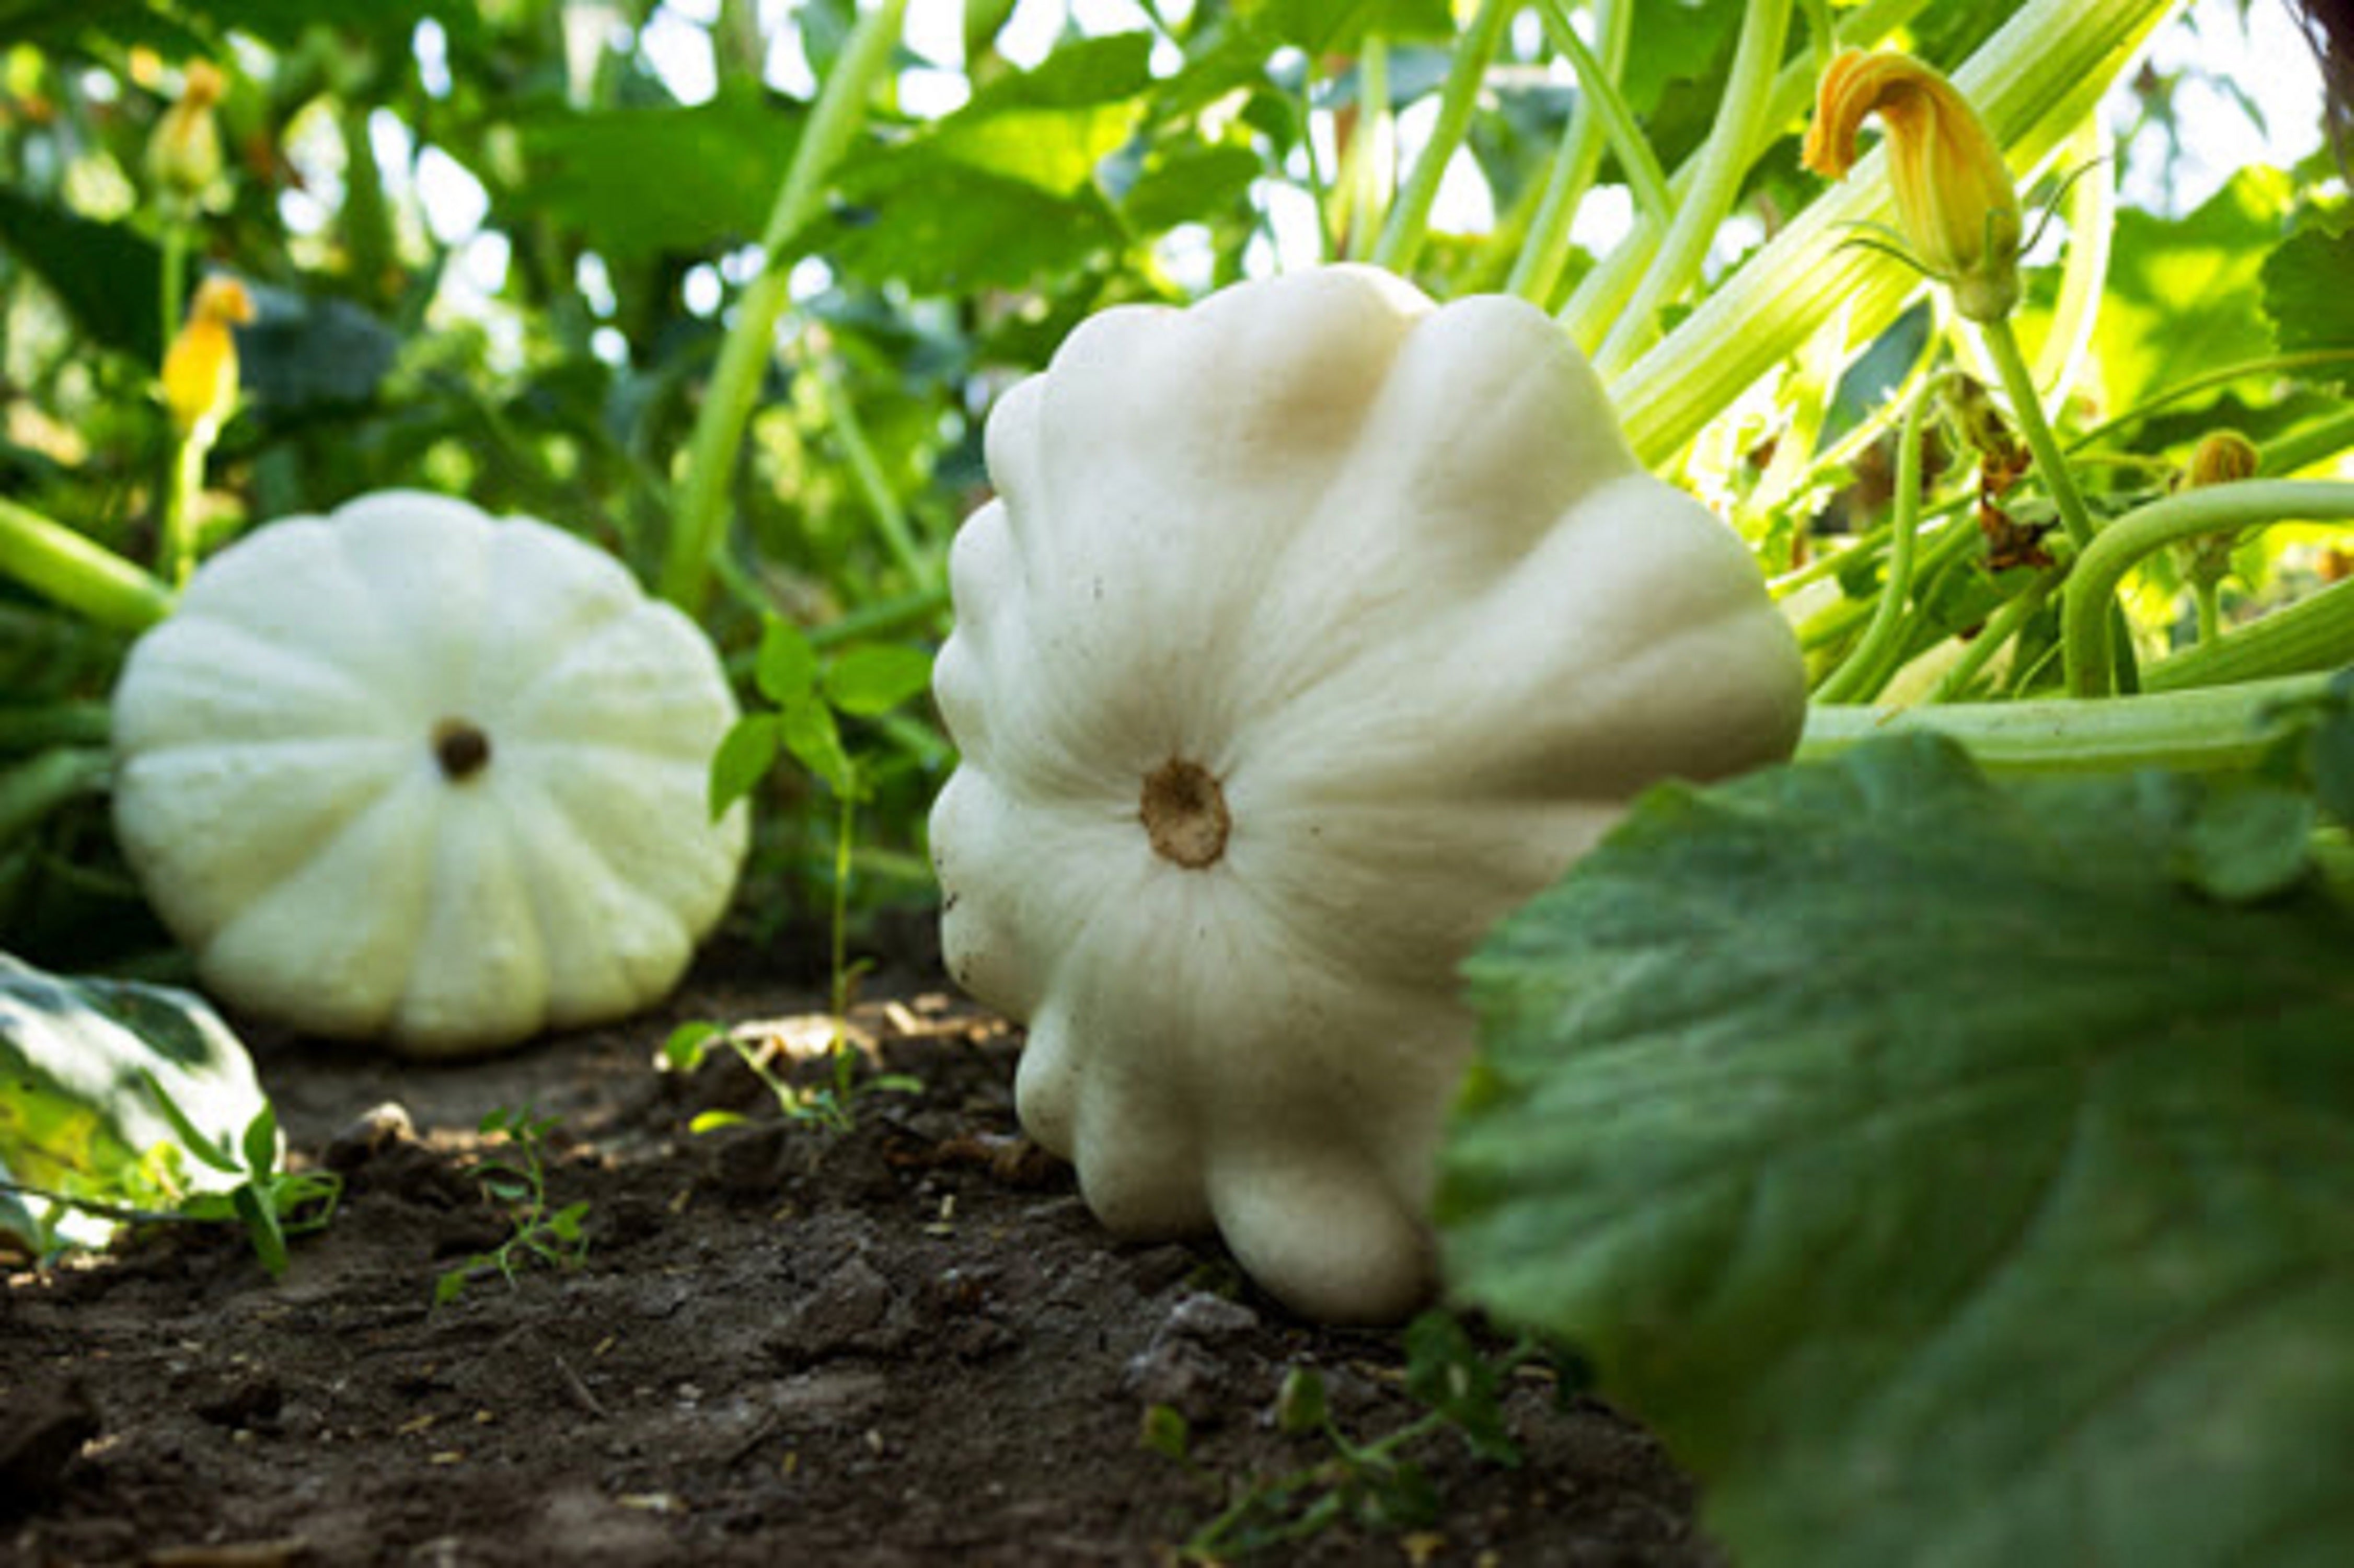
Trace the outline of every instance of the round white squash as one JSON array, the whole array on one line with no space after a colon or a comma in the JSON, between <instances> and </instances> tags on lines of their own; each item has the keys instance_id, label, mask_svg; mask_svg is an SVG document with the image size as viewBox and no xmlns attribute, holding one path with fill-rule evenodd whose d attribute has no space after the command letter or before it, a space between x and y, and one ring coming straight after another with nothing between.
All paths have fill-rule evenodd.
<instances>
[{"instance_id":1,"label":"round white squash","mask_svg":"<svg viewBox=\"0 0 2354 1568\"><path fill-rule=\"evenodd\" d=\"M713 648L685 616L647 597L619 562L574 536L527 517L496 520L457 500L397 491L266 527L223 551L195 574L175 613L135 645L113 696L116 832L152 905L196 957L204 984L230 1005L323 1035L377 1037L417 1055L460 1055L627 1013L665 995L728 902L748 838L741 807L714 824L705 807L708 760L737 711Z\"/></svg>"},{"instance_id":2,"label":"round white squash","mask_svg":"<svg viewBox=\"0 0 2354 1568\"><path fill-rule=\"evenodd\" d=\"M1446 1107L1474 1039L1456 968L1492 923L1562 874L1652 781L1720 777L1788 755L1805 715L1802 662L1744 547L1705 507L1638 468L1591 370L1544 313L1511 299L1474 298L1441 308L1386 273L1337 267L1234 287L1186 310L1120 307L1091 319L993 411L985 445L998 498L968 520L951 556L956 630L937 661L936 694L963 757L931 817L950 971L974 995L1029 1024L1017 1100L1031 1136L1076 1162L1087 1201L1111 1229L1138 1236L1218 1230L1248 1272L1299 1310L1331 1320L1384 1320L1411 1310L1433 1287L1426 1203Z\"/></svg>"}]
</instances>

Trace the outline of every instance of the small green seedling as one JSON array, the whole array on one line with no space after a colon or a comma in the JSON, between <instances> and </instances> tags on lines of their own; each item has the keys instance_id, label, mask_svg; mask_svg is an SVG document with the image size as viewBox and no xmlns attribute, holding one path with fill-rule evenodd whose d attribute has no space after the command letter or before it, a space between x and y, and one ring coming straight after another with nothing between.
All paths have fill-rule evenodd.
<instances>
[{"instance_id":1,"label":"small green seedling","mask_svg":"<svg viewBox=\"0 0 2354 1568\"><path fill-rule=\"evenodd\" d=\"M288 1237L322 1230L331 1220L341 1197L342 1177L331 1172L285 1171L280 1167L281 1138L274 1107L266 1102L242 1132L234 1151L197 1128L151 1072L141 1071L142 1081L188 1155L217 1172L241 1179L228 1191L195 1194L185 1200L174 1213L162 1217L205 1223L237 1222L244 1226L259 1261L273 1279L284 1277L290 1266Z\"/></svg>"},{"instance_id":2,"label":"small green seedling","mask_svg":"<svg viewBox=\"0 0 2354 1568\"><path fill-rule=\"evenodd\" d=\"M1406 1391L1426 1407L1426 1414L1383 1437L1359 1444L1341 1430L1331 1414L1323 1377L1311 1368L1298 1365L1288 1371L1275 1403L1274 1424L1287 1436L1324 1438L1331 1456L1294 1471L1247 1485L1179 1549L1185 1561L1214 1563L1308 1539L1338 1523L1387 1532L1428 1527L1442 1516L1441 1501L1423 1467L1405 1456L1416 1444L1451 1426L1478 1457L1511 1467L1522 1456L1506 1430L1500 1397L1506 1377L1537 1352L1524 1342L1492 1364L1480 1356L1459 1322L1444 1312L1431 1312L1415 1320L1405 1332ZM1205 1470L1192 1453L1190 1426L1182 1414L1164 1404L1146 1412L1142 1438L1145 1447L1172 1458L1223 1494L1234 1489Z\"/></svg>"},{"instance_id":3,"label":"small green seedling","mask_svg":"<svg viewBox=\"0 0 2354 1568\"><path fill-rule=\"evenodd\" d=\"M812 1125L830 1132L848 1132L855 1127L857 1102L876 1093L920 1093L922 1081L907 1075L885 1074L861 1079L856 1073L859 1052L849 1044L837 1017L836 1033L827 1054L828 1080L814 1086L795 1085L776 1070L758 1044L713 1022L693 1022L678 1026L663 1044L662 1057L664 1069L688 1075L701 1068L715 1047L725 1044L772 1094L787 1119ZM742 1123L746 1119L730 1111L707 1111L694 1118L689 1128L696 1134Z\"/></svg>"},{"instance_id":4,"label":"small green seedling","mask_svg":"<svg viewBox=\"0 0 2354 1568\"><path fill-rule=\"evenodd\" d=\"M535 1261L563 1271L579 1266L588 1245L582 1225L590 1204L581 1202L550 1209L546 1184L546 1139L561 1118L535 1116L531 1110L501 1107L487 1114L477 1128L486 1137L504 1137L513 1159L485 1159L474 1171L486 1197L506 1212L514 1232L493 1251L477 1254L438 1277L434 1296L436 1307L456 1301L473 1279L495 1272L514 1287L520 1272Z\"/></svg>"},{"instance_id":5,"label":"small green seedling","mask_svg":"<svg viewBox=\"0 0 2354 1568\"><path fill-rule=\"evenodd\" d=\"M912 645L868 644L830 655L796 625L772 615L765 622L754 668L756 686L775 710L747 713L725 736L711 764L708 790L710 812L715 820L753 789L781 757L788 754L828 788L836 802L830 916L832 1004L838 1033L861 967L847 960L847 933L857 809L874 791L873 771L854 758L843 741L842 718L882 721L926 689L930 680L932 652Z\"/></svg>"}]
</instances>

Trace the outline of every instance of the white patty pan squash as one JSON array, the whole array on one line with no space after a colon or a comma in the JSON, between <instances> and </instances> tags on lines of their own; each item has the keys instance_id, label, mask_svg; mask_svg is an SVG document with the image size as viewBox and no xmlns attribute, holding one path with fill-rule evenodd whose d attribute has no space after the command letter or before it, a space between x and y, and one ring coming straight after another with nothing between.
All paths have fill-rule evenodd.
<instances>
[{"instance_id":1,"label":"white patty pan squash","mask_svg":"<svg viewBox=\"0 0 2354 1568\"><path fill-rule=\"evenodd\" d=\"M665 995L728 902L748 838L743 811L710 821L705 788L709 758L738 711L710 643L683 614L646 597L620 564L578 538L530 518L493 519L461 501L387 492L261 529L216 556L194 576L175 613L135 645L113 696L116 832L151 903L196 959L206 986L233 1006L323 1035L379 1038L415 1055L460 1055L627 1013Z\"/></svg>"},{"instance_id":2,"label":"white patty pan squash","mask_svg":"<svg viewBox=\"0 0 2354 1568\"><path fill-rule=\"evenodd\" d=\"M1384 272L1342 266L1235 286L1189 309L1117 307L1088 321L991 415L985 450L998 496L962 526L951 556L956 629L937 661L936 695L963 757L930 820L950 973L977 997L1028 1024L1017 1108L1034 1139L1075 1161L1089 1205L1114 1232L1152 1237L1217 1230L1249 1273L1297 1310L1326 1320L1391 1320L1422 1303L1435 1284L1425 1207L1446 1109L1474 1039L1456 969L1492 923L1559 876L1652 781L1714 779L1787 756L1805 716L1801 657L1744 546L1705 507L1637 467L1591 369L1541 311L1498 296L1440 307Z\"/></svg>"}]
</instances>

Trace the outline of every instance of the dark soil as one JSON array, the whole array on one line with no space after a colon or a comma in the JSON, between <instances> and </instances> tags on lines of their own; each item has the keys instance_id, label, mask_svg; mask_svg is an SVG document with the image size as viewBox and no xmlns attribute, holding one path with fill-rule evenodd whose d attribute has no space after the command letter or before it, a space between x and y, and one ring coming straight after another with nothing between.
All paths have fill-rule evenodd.
<instances>
[{"instance_id":1,"label":"dark soil","mask_svg":"<svg viewBox=\"0 0 2354 1568\"><path fill-rule=\"evenodd\" d=\"M798 1019L779 1038L823 1039L815 999L775 986L700 979L663 1014L473 1065L426 1067L309 1041L253 1040L298 1158L345 1171L346 1201L328 1229L298 1242L290 1277L271 1284L236 1234L175 1226L44 1275L19 1260L0 1294L0 1561L23 1563L1153 1563L1169 1562L1234 1499L1334 1457L1329 1437L1284 1434L1273 1408L1291 1368L1320 1373L1338 1429L1363 1442L1427 1414L1405 1387L1400 1336L1313 1328L1250 1290L1214 1245L1123 1245L1095 1225L1066 1171L1018 1139L1010 1092L1018 1033L915 986L854 1016L882 1069L920 1078L921 1093L864 1095L849 1132L782 1118L769 1092L727 1055L687 1077L653 1070L658 1046L680 1019ZM1645 1432L1532 1363L1509 1376L1501 1404L1521 1464L1479 1457L1455 1430L1434 1431L1405 1450L1429 1484L1424 1517L1342 1518L1263 1555L1278 1563L1699 1565L1721 1561L1691 1526L1691 1489ZM473 1171L497 1143L475 1130L487 1111L530 1107L562 1119L548 1138L550 1202L588 1204L583 1262L477 1273L451 1304L434 1306L436 1279L514 1233ZM1148 1410L1176 1409L1192 1431L1187 1461L1146 1445ZM1267 1518L1299 1522L1325 1487L1309 1486ZM742 1112L746 1124L698 1133L688 1123L713 1107Z\"/></svg>"}]
</instances>

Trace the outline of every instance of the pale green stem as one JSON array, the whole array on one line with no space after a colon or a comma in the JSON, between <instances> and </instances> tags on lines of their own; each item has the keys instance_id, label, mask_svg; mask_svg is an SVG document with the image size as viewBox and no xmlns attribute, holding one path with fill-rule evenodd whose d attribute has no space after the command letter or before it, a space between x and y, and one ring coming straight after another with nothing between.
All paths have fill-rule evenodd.
<instances>
[{"instance_id":1,"label":"pale green stem","mask_svg":"<svg viewBox=\"0 0 2354 1568\"><path fill-rule=\"evenodd\" d=\"M1871 622L1849 657L1818 690L1818 700L1832 704L1872 695L1882 683L1884 667L1895 658L1906 631L1906 612L1911 598L1921 496L1923 429L1927 408L1938 394L1942 382L1933 378L1918 389L1907 408L1899 439L1890 560L1882 593Z\"/></svg>"},{"instance_id":2,"label":"pale green stem","mask_svg":"<svg viewBox=\"0 0 2354 1568\"><path fill-rule=\"evenodd\" d=\"M2012 415L2034 458L2034 471L2052 501L2071 543L2081 551L2093 542L2094 526L2072 468L2044 414L2041 400L2007 317L1979 323L1981 340L2009 395ZM2122 607L2112 604L2105 614L2115 632L2109 647L2116 689L2129 691L2137 686L2135 659ZM2074 588L2071 587L2069 603L2074 603Z\"/></svg>"},{"instance_id":3,"label":"pale green stem","mask_svg":"<svg viewBox=\"0 0 2354 1568\"><path fill-rule=\"evenodd\" d=\"M2037 386L2056 401L2064 402L2090 353L2108 271L2115 215L2115 172L2107 166L2108 143L2098 111L2087 115L2061 154L2073 178L2067 196L2069 237L2060 291L2037 363Z\"/></svg>"},{"instance_id":4,"label":"pale green stem","mask_svg":"<svg viewBox=\"0 0 2354 1568\"><path fill-rule=\"evenodd\" d=\"M2069 443L2072 453L2095 445L2118 430L2137 423L2168 406L2250 376L2276 375L2354 362L2354 347L2301 351L2239 362L2181 382L2126 411L2082 432ZM2349 410L2342 421L2322 421L2354 424L2354 410ZM2340 444L2354 444L2354 430L2349 430ZM2268 463L2266 471L2293 472L2289 467L2274 468ZM2317 455L2331 455L2327 450Z\"/></svg>"},{"instance_id":5,"label":"pale green stem","mask_svg":"<svg viewBox=\"0 0 2354 1568\"><path fill-rule=\"evenodd\" d=\"M2211 577L2201 577L2194 580L2192 585L2197 614L2199 642L2203 645L2212 644L2221 634L2220 581Z\"/></svg>"},{"instance_id":6,"label":"pale green stem","mask_svg":"<svg viewBox=\"0 0 2354 1568\"><path fill-rule=\"evenodd\" d=\"M1558 28L1553 24L1559 5L1547 0L1543 16L1558 48L1564 32L1579 51L1568 55L1580 80L1580 98L1571 122L1554 155L1536 213L1517 250L1504 290L1543 307L1552 302L1571 248L1571 233L1577 211L1596 176L1606 135L1606 101L1632 126L1633 118L1617 89L1632 31L1633 0L1594 0L1596 49L1588 51L1563 16ZM1630 143L1649 152L1638 129Z\"/></svg>"},{"instance_id":7,"label":"pale green stem","mask_svg":"<svg viewBox=\"0 0 2354 1568\"><path fill-rule=\"evenodd\" d=\"M1637 212L1662 225L1672 220L1676 206L1655 153L1620 92L1617 81L1631 36L1631 5L1611 4L1602 21L1616 32L1601 40L1610 58L1596 57L1577 34L1561 0L1540 0L1540 15L1549 40L1569 61L1580 82L1582 116L1590 109L1591 121L1597 123L1628 185Z\"/></svg>"},{"instance_id":8,"label":"pale green stem","mask_svg":"<svg viewBox=\"0 0 2354 1568\"><path fill-rule=\"evenodd\" d=\"M2254 621L2163 660L2143 672L2142 685L2145 691L2162 692L2234 683L2313 670L2330 669L2354 663L2354 579L2347 579L2265 615Z\"/></svg>"},{"instance_id":9,"label":"pale green stem","mask_svg":"<svg viewBox=\"0 0 2354 1568\"><path fill-rule=\"evenodd\" d=\"M850 885L854 865L854 842L856 806L854 791L845 791L839 800L830 919L831 1002L835 1028L832 1048L840 1052L845 1045L850 994L851 976L847 959L847 936Z\"/></svg>"},{"instance_id":10,"label":"pale green stem","mask_svg":"<svg viewBox=\"0 0 2354 1568\"><path fill-rule=\"evenodd\" d=\"M2246 768L2263 758L2275 734L2266 718L2275 708L2320 696L2334 677L2326 673L2223 688L2125 697L2093 704L2064 699L1923 706L1826 705L1810 708L1797 758L1802 761L1829 760L1873 738L1891 734L1935 733L1960 743L1986 772L2009 775L2125 770L2150 767L2198 771Z\"/></svg>"},{"instance_id":11,"label":"pale green stem","mask_svg":"<svg viewBox=\"0 0 2354 1568\"><path fill-rule=\"evenodd\" d=\"M1402 275L1411 270L1425 241L1429 215L1447 166L1468 134L1488 66L1504 36L1507 24L1518 7L1514 0L1482 0L1480 9L1458 46L1441 95L1439 111L1429 140L1420 153L1371 257L1373 263Z\"/></svg>"},{"instance_id":12,"label":"pale green stem","mask_svg":"<svg viewBox=\"0 0 2354 1568\"><path fill-rule=\"evenodd\" d=\"M1557 314L1575 342L1590 354L1612 324L1656 250L1664 228L1638 220L1628 237L1587 273ZM1820 69L1810 57L1791 62L1776 79L1765 120L1765 141L1752 151L1751 161L1763 154L1783 128L1800 117L1813 99ZM1928 0L1870 0L1838 21L1837 40L1841 47L1870 48L1882 41L1927 7ZM1669 183L1673 196L1689 191L1700 162L1697 154L1680 166Z\"/></svg>"},{"instance_id":13,"label":"pale green stem","mask_svg":"<svg viewBox=\"0 0 2354 1568\"><path fill-rule=\"evenodd\" d=\"M1701 158L1699 171L1625 311L1596 355L1596 368L1607 378L1617 375L1656 339L1658 313L1681 299L1699 279L1711 244L1734 205L1766 126L1765 116L1787 31L1792 0L1748 0L1730 78Z\"/></svg>"},{"instance_id":14,"label":"pale green stem","mask_svg":"<svg viewBox=\"0 0 2354 1568\"><path fill-rule=\"evenodd\" d=\"M770 214L763 239L765 269L742 295L694 430L661 584L662 596L693 614L706 596L712 557L722 546L741 441L775 351L776 331L790 300L788 244L820 213L825 181L862 124L873 87L887 69L901 30L907 0L883 0L862 16L816 101Z\"/></svg>"},{"instance_id":15,"label":"pale green stem","mask_svg":"<svg viewBox=\"0 0 2354 1568\"><path fill-rule=\"evenodd\" d=\"M2027 366L2008 318L1980 323L1981 338L2009 397L2013 417L2033 456L2035 471L2054 504L2070 540L2081 550L2090 546L2094 528L2072 469L2047 420L2032 373Z\"/></svg>"},{"instance_id":16,"label":"pale green stem","mask_svg":"<svg viewBox=\"0 0 2354 1568\"><path fill-rule=\"evenodd\" d=\"M1384 208L1389 146L1394 133L1389 101L1387 42L1379 34L1369 34L1362 43L1359 59L1359 117L1342 170L1350 202L1347 260L1368 261L1380 235L1380 216Z\"/></svg>"},{"instance_id":17,"label":"pale green stem","mask_svg":"<svg viewBox=\"0 0 2354 1568\"><path fill-rule=\"evenodd\" d=\"M822 355L810 355L804 363L828 427L848 461L851 471L872 514L890 555L912 585L922 586L938 576L938 567L928 562L917 546L908 514L883 471L851 397L835 381Z\"/></svg>"},{"instance_id":18,"label":"pale green stem","mask_svg":"<svg viewBox=\"0 0 2354 1568\"><path fill-rule=\"evenodd\" d=\"M1860 223L1893 227L1895 217L1883 147L1865 156L1844 182L1811 204L1611 387L1633 450L1649 466L1666 465L1712 419L1842 307L1851 310L1856 337L1866 341L1885 328L1919 285L1919 276L1903 263L1852 241ZM2038 167L2071 135L2178 0L2030 0L1953 75L2016 167Z\"/></svg>"},{"instance_id":19,"label":"pale green stem","mask_svg":"<svg viewBox=\"0 0 2354 1568\"><path fill-rule=\"evenodd\" d=\"M125 632L139 633L167 617L175 605L175 595L166 584L124 557L74 531L14 502L0 497L0 567L38 592L95 623Z\"/></svg>"},{"instance_id":20,"label":"pale green stem","mask_svg":"<svg viewBox=\"0 0 2354 1568\"><path fill-rule=\"evenodd\" d=\"M900 635L909 631L932 631L951 603L946 583L936 583L927 588L906 597L863 606L824 624L807 629L806 636L811 646L819 650Z\"/></svg>"},{"instance_id":21,"label":"pale green stem","mask_svg":"<svg viewBox=\"0 0 2354 1568\"><path fill-rule=\"evenodd\" d=\"M1335 256L1333 228L1337 169L1330 179L1319 156L1313 129L1314 114L1315 63L1312 58L1302 76L1298 105L1300 146L1306 165L1307 191L1318 217L1316 231L1318 264L1331 263Z\"/></svg>"},{"instance_id":22,"label":"pale green stem","mask_svg":"<svg viewBox=\"0 0 2354 1568\"><path fill-rule=\"evenodd\" d=\"M2320 420L2288 435L2263 444L2260 450L2260 474L2286 477L2308 466L2332 458L2354 446L2354 407Z\"/></svg>"},{"instance_id":23,"label":"pale green stem","mask_svg":"<svg viewBox=\"0 0 2354 1568\"><path fill-rule=\"evenodd\" d=\"M55 747L106 747L111 734L111 706L105 702L93 700L66 701L32 705L0 704L0 753L22 753ZM8 836L0 832L0 842Z\"/></svg>"},{"instance_id":24,"label":"pale green stem","mask_svg":"<svg viewBox=\"0 0 2354 1568\"><path fill-rule=\"evenodd\" d=\"M2143 557L2170 545L2202 535L2289 521L2354 521L2354 482L2255 480L2189 490L2153 502L2111 522L2075 562L2064 594L2062 642L2068 689L2076 697L2100 696L2107 693L2111 654L2110 613L2116 588L2129 569Z\"/></svg>"},{"instance_id":25,"label":"pale green stem","mask_svg":"<svg viewBox=\"0 0 2354 1568\"><path fill-rule=\"evenodd\" d=\"M13 763L0 777L0 844L16 839L74 799L94 793L102 787L111 769L111 753L102 747L60 747Z\"/></svg>"},{"instance_id":26,"label":"pale green stem","mask_svg":"<svg viewBox=\"0 0 2354 1568\"><path fill-rule=\"evenodd\" d=\"M164 581L175 588L184 587L192 574L198 551L196 510L201 497L206 462L217 429L210 420L205 420L179 436L175 449L172 473L165 489L159 537L159 570Z\"/></svg>"},{"instance_id":27,"label":"pale green stem","mask_svg":"<svg viewBox=\"0 0 2354 1568\"><path fill-rule=\"evenodd\" d=\"M1956 662L1946 670L1923 700L1927 705L1947 704L1966 690L1982 669L2014 639L2026 623L2040 612L2061 584L2062 574L2056 570L2044 572L1994 613Z\"/></svg>"},{"instance_id":28,"label":"pale green stem","mask_svg":"<svg viewBox=\"0 0 2354 1568\"><path fill-rule=\"evenodd\" d=\"M184 280L191 237L177 197L167 198L161 229L161 270L159 300L162 354L167 355L181 326L186 309Z\"/></svg>"}]
</instances>

